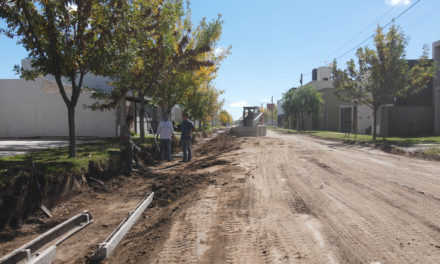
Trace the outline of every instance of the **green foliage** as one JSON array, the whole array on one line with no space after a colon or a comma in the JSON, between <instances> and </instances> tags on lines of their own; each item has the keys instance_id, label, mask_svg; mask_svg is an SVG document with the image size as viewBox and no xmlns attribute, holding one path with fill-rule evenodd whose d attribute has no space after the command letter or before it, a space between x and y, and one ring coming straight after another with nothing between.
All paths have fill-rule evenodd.
<instances>
[{"instance_id":1,"label":"green foliage","mask_svg":"<svg viewBox=\"0 0 440 264\"><path fill-rule=\"evenodd\" d=\"M233 120L232 116L230 115L228 111L225 110L221 110L219 114L219 119L222 125L224 126L228 125L232 125L234 121Z\"/></svg>"},{"instance_id":2,"label":"green foliage","mask_svg":"<svg viewBox=\"0 0 440 264\"><path fill-rule=\"evenodd\" d=\"M52 74L55 78L62 97L68 109L70 144L70 156L76 156L76 145L74 111L80 95L84 76L90 72L112 77L113 92L109 95L97 90L94 97L100 101L88 107L101 110L116 107L120 99L130 91L141 102L140 115L145 111L145 96L151 96L154 102L161 106L164 113L169 114L173 106L179 103L186 104L202 121L209 120L222 104L218 97L222 92L215 89L211 82L221 62L229 52L230 48L226 49L220 54L214 54L214 50L221 35L223 22L220 16L210 22L204 18L194 28L191 22L189 3L186 9L183 0L161 0L157 1L141 0L126 1L118 0L64 1L22 1L2 0L0 4L0 17L6 19L7 27L3 32L10 37L18 37L19 41L29 53L28 58L34 68L30 71L15 67L22 77L32 79L39 75ZM69 80L72 88L71 92L66 90L62 81L62 76ZM145 137L141 118L141 139ZM201 101L205 101L205 108L201 108Z\"/></svg>"},{"instance_id":3,"label":"green foliage","mask_svg":"<svg viewBox=\"0 0 440 264\"><path fill-rule=\"evenodd\" d=\"M144 96L149 96L155 104L160 105L164 114L170 114L172 106L180 103L194 117L202 121L210 120L220 107L222 103L218 97L222 92L215 89L211 82L216 75L220 62L229 52L229 48L218 54L214 54L214 48L221 35L223 21L219 17L210 22L204 18L196 27L192 26L189 6L186 10L182 0L165 0L159 1L135 0L127 13L125 26L130 33L123 41L127 42L126 48L120 51L119 57L111 62L109 69L109 74L114 77L114 84L115 88L105 104L101 104L101 108L115 107L120 98L130 91L139 99L141 105L140 109L141 115L145 104L143 100ZM143 138L143 133L141 124L141 138Z\"/></svg>"},{"instance_id":4,"label":"green foliage","mask_svg":"<svg viewBox=\"0 0 440 264\"><path fill-rule=\"evenodd\" d=\"M332 74L332 79L338 96L346 101L356 104L364 104L370 106L373 110L374 125L373 126L373 138L376 139L376 124L377 112L380 106L392 102L396 96L403 97L416 93L425 88L432 79L436 70L435 66L430 64L428 57L428 49L425 47L422 55L415 66L409 67L406 57L405 49L407 44L407 40L403 32L396 25L392 25L389 31L385 35L381 26L378 26L374 40L375 44L375 51L367 47L359 48L356 54L357 58L357 66L353 59L347 62L347 68L343 70L338 69L335 59L333 63Z\"/></svg>"},{"instance_id":5,"label":"green foliage","mask_svg":"<svg viewBox=\"0 0 440 264\"><path fill-rule=\"evenodd\" d=\"M120 141L115 139L107 139L109 140L78 145L78 158L70 158L68 147L53 148L31 152L32 157L38 172L44 175L60 175L70 173L79 173L87 171L88 167L90 161L99 162L107 161L112 158L119 158ZM24 170L28 171L30 168L26 158L28 154L8 157L0 157L0 187L13 180L19 170ZM138 139L133 139L140 147L151 147L154 143L153 137L151 137L141 145Z\"/></svg>"},{"instance_id":6,"label":"green foliage","mask_svg":"<svg viewBox=\"0 0 440 264\"><path fill-rule=\"evenodd\" d=\"M117 25L123 16L123 12L126 2L121 0L59 1L34 1L26 0L22 1L5 0L0 2L0 17L6 20L7 28L2 30L9 38L17 37L19 42L28 52L28 58L33 69L25 69L15 66L15 70L25 79L33 79L40 75L54 75L62 98L68 109L70 144L70 157L76 157L76 145L74 113L82 88L83 78L88 72L101 73L106 65L111 61L115 54L113 38L119 33ZM67 78L71 86L71 91L66 91L61 77Z\"/></svg>"},{"instance_id":7,"label":"green foliage","mask_svg":"<svg viewBox=\"0 0 440 264\"><path fill-rule=\"evenodd\" d=\"M206 124L210 120L218 113L218 110L223 106L223 101L218 98L224 91L219 91L209 84L200 86L193 86L191 90L185 95L184 100L182 104L186 112L195 120L199 120Z\"/></svg>"},{"instance_id":8,"label":"green foliage","mask_svg":"<svg viewBox=\"0 0 440 264\"><path fill-rule=\"evenodd\" d=\"M296 123L297 128L301 129L305 129L305 119L306 115L320 115L321 109L323 103L322 94L317 91L312 85L302 86L302 87L290 90L283 94L283 108L287 117L292 121Z\"/></svg>"},{"instance_id":9,"label":"green foliage","mask_svg":"<svg viewBox=\"0 0 440 264\"><path fill-rule=\"evenodd\" d=\"M197 72L205 68L211 69L217 65L217 61L222 57L217 56L213 56L215 46L221 35L222 24L223 22L220 17L208 23L204 18L195 29L189 28L187 23L182 22L189 20L189 16L185 18L181 17L178 21L177 25L181 25L178 30L169 35L169 41L166 42L163 49L168 51L163 58L163 63L155 70L159 71L157 80L161 80L154 86L154 91L153 96L155 100L162 108L163 112L169 114L173 106L179 103L184 104L197 104L197 102L185 102L185 99L191 99L191 94L200 93L208 94L213 91L212 86L209 82L211 78L209 76L205 78L201 78ZM210 72L216 72L215 69ZM204 80L209 83L203 83ZM205 88L205 92L201 90Z\"/></svg>"},{"instance_id":10,"label":"green foliage","mask_svg":"<svg viewBox=\"0 0 440 264\"><path fill-rule=\"evenodd\" d=\"M300 131L292 129L278 128L279 127L273 128L269 128L276 131L285 132L291 134L307 134L323 138L330 139L337 139L346 141L351 142L374 143L372 135L368 135L360 134L355 137L345 133L336 132L332 131ZM389 145L394 145L398 146L407 147L419 144L440 144L440 136L433 136L431 137L391 137L384 139L377 139L377 142Z\"/></svg>"},{"instance_id":11,"label":"green foliage","mask_svg":"<svg viewBox=\"0 0 440 264\"><path fill-rule=\"evenodd\" d=\"M264 119L266 123L273 121L275 123L277 123L277 108L275 104L274 107L272 110L270 110L266 108L263 109Z\"/></svg>"}]
</instances>

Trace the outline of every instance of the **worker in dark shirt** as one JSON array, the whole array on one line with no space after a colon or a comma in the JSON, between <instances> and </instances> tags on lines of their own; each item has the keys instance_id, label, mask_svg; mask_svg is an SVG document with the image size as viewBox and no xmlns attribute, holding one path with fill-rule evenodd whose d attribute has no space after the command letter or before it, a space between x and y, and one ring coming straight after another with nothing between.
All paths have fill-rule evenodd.
<instances>
[{"instance_id":1,"label":"worker in dark shirt","mask_svg":"<svg viewBox=\"0 0 440 264\"><path fill-rule=\"evenodd\" d=\"M181 161L186 162L191 161L192 156L191 145L192 134L194 130L194 126L192 122L188 120L187 114L183 112L182 117L181 130L181 141L183 156L183 160Z\"/></svg>"},{"instance_id":2,"label":"worker in dark shirt","mask_svg":"<svg viewBox=\"0 0 440 264\"><path fill-rule=\"evenodd\" d=\"M131 173L129 172L137 171L137 169L133 169L132 164L133 158L135 161L136 165L138 165L138 161L136 156L141 150L138 146L137 147L133 141L132 142L130 131L130 126L133 121L133 117L132 115L127 115L126 120L126 121L121 127L120 131L120 135L122 143L122 168L124 173Z\"/></svg>"}]
</instances>

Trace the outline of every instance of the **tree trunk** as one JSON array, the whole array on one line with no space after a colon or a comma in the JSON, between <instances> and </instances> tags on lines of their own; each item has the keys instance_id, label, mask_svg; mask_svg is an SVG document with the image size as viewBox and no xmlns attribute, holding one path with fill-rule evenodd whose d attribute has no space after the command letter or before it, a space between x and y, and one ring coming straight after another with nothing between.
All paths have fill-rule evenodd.
<instances>
[{"instance_id":1,"label":"tree trunk","mask_svg":"<svg viewBox=\"0 0 440 264\"><path fill-rule=\"evenodd\" d=\"M305 117L303 112L301 115L301 119L302 129L304 133L305 131Z\"/></svg>"},{"instance_id":2,"label":"tree trunk","mask_svg":"<svg viewBox=\"0 0 440 264\"><path fill-rule=\"evenodd\" d=\"M140 120L140 136L141 142L145 142L145 127L144 123L145 117L145 101L144 94L139 92L140 106L140 110L139 114Z\"/></svg>"},{"instance_id":3,"label":"tree trunk","mask_svg":"<svg viewBox=\"0 0 440 264\"><path fill-rule=\"evenodd\" d=\"M73 106L69 105L68 107L67 105L68 111L68 116L69 136L69 157L74 158L78 157L77 156L76 136L75 129L75 106Z\"/></svg>"},{"instance_id":4,"label":"tree trunk","mask_svg":"<svg viewBox=\"0 0 440 264\"><path fill-rule=\"evenodd\" d=\"M357 109L357 105L356 104L353 108L353 123L354 127L355 141L357 140L358 126L358 120L357 113L358 113Z\"/></svg>"},{"instance_id":5,"label":"tree trunk","mask_svg":"<svg viewBox=\"0 0 440 264\"><path fill-rule=\"evenodd\" d=\"M376 140L376 135L377 119L377 107L373 107L373 141L375 144Z\"/></svg>"}]
</instances>

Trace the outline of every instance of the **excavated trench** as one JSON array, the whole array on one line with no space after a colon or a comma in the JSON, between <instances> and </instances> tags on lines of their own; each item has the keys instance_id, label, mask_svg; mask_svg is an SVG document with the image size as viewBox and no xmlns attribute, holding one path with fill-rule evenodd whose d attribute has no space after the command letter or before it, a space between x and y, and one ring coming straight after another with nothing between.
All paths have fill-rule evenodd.
<instances>
[{"instance_id":1,"label":"excavated trench","mask_svg":"<svg viewBox=\"0 0 440 264\"><path fill-rule=\"evenodd\" d=\"M117 162L113 160L100 163L90 162L87 173L69 174L55 177L39 175L40 182L45 199L44 204L52 210L53 218L49 219L39 208L41 201L40 194L30 171L22 171L20 176L6 190L1 192L0 205L3 229L0 233L0 255L4 255L72 216L84 210L89 210L96 221L86 231L76 234L73 242L67 241L57 249L60 257L59 261L70 263L84 263L97 244L103 241L126 215L145 195L154 191L155 195L150 208L159 209L158 220L152 224L162 226L166 225L167 217L163 213L169 210L173 211L170 204L209 183L215 175L211 173L195 173L196 168L200 167L196 158L193 163L181 163L176 160L170 163L164 163L151 167L143 166L143 170L128 177L120 174ZM208 156L213 161L207 166L202 168L224 164L224 161L216 161L217 149L224 149L228 144L231 148L233 142L226 142L227 132L195 148L195 154L204 152L204 157ZM91 176L104 182L106 189L99 183L95 181L90 181Z\"/></svg>"}]
</instances>

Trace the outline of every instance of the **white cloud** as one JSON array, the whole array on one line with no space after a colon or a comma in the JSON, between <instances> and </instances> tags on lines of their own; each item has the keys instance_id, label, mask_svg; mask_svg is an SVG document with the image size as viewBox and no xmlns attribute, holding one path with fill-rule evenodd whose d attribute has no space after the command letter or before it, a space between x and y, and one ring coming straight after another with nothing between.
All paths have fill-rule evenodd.
<instances>
[{"instance_id":1,"label":"white cloud","mask_svg":"<svg viewBox=\"0 0 440 264\"><path fill-rule=\"evenodd\" d=\"M229 105L230 107L235 108L240 108L244 106L247 106L248 105L247 101L236 101L238 102L234 102Z\"/></svg>"},{"instance_id":2,"label":"white cloud","mask_svg":"<svg viewBox=\"0 0 440 264\"><path fill-rule=\"evenodd\" d=\"M411 1L412 0L385 0L386 3L393 6L400 5L400 4L409 5Z\"/></svg>"}]
</instances>

